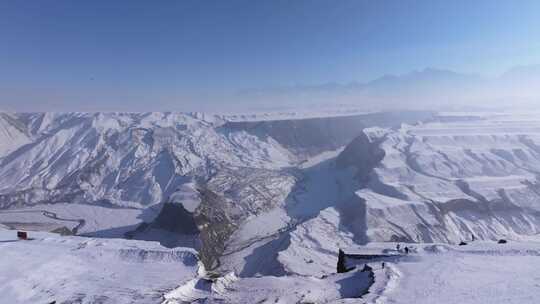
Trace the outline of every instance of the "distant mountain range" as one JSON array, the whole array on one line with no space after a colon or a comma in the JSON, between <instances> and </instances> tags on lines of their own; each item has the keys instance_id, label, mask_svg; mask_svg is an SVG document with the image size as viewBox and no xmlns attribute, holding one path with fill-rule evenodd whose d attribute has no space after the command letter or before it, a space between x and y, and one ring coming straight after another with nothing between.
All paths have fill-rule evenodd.
<instances>
[{"instance_id":1,"label":"distant mountain range","mask_svg":"<svg viewBox=\"0 0 540 304\"><path fill-rule=\"evenodd\" d=\"M387 75L365 83L355 82L346 84L330 83L318 85L303 85L262 89L255 89L243 91L239 94L247 103L262 107L271 103L273 107L278 108L314 106L325 108L339 106L353 107L368 111L407 109L449 110L479 108L480 109L501 108L518 105L529 106L540 98L540 94L536 89L540 84L540 65L514 67L498 77L486 77L474 74L459 73L448 70L429 68L400 75Z\"/></svg>"}]
</instances>

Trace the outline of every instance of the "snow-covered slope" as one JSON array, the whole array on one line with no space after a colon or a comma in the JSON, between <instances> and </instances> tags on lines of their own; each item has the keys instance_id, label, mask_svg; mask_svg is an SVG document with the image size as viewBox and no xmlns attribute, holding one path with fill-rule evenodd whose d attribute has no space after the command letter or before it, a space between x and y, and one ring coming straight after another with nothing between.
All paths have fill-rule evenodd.
<instances>
[{"instance_id":1,"label":"snow-covered slope","mask_svg":"<svg viewBox=\"0 0 540 304\"><path fill-rule=\"evenodd\" d=\"M384 138L380 146L385 152L385 157L372 173L369 185L355 193L365 201L367 210L366 217L369 238L375 240L393 240L458 242L463 239L477 238L492 239L502 236L538 233L540 220L538 214L540 198L537 185L537 175L540 167L540 122L527 117L513 116L496 116L483 121L444 123L431 123L423 125L402 127L398 132L385 133L374 129L372 136Z\"/></svg>"},{"instance_id":2,"label":"snow-covered slope","mask_svg":"<svg viewBox=\"0 0 540 304\"><path fill-rule=\"evenodd\" d=\"M0 112L0 159L14 150L30 141L29 135L25 125L20 121L16 118L9 114Z\"/></svg>"},{"instance_id":3,"label":"snow-covered slope","mask_svg":"<svg viewBox=\"0 0 540 304\"><path fill-rule=\"evenodd\" d=\"M238 303L341 303L348 301L359 303L361 297L368 289L372 281L369 272L363 272L356 270L349 273L335 274L320 278L301 276L276 277L271 276L248 278L238 278L234 273L230 273L223 277L218 279L213 282L207 279L195 279L165 295L166 301L162 304L201 303L225 303L229 304ZM294 285L294 291L290 289Z\"/></svg>"},{"instance_id":4,"label":"snow-covered slope","mask_svg":"<svg viewBox=\"0 0 540 304\"><path fill-rule=\"evenodd\" d=\"M153 242L128 241L117 239L111 240L75 237L61 237L55 234L36 232L30 233L31 241L21 241L17 240L15 231L4 230L0 228L0 250L2 254L0 261L0 303L77 303L160 303L164 291L173 289L180 283L189 281L197 275L198 261L195 250L186 248L167 249Z\"/></svg>"},{"instance_id":5,"label":"snow-covered slope","mask_svg":"<svg viewBox=\"0 0 540 304\"><path fill-rule=\"evenodd\" d=\"M4 195L2 201L3 205L16 204L22 200L27 204L42 202L64 202L68 201L89 202L104 201L121 206L140 206L158 203L169 196L180 185L185 182L184 177L198 170L211 170L219 165L238 166L247 166L255 168L279 168L290 164L291 157L280 145L270 140L262 141L244 132L236 132L225 134L215 127L222 122L202 120L190 115L158 113L138 114L74 114L33 114L24 117L36 139L19 150L3 158L0 167L0 178L3 182L0 191Z\"/></svg>"},{"instance_id":6,"label":"snow-covered slope","mask_svg":"<svg viewBox=\"0 0 540 304\"><path fill-rule=\"evenodd\" d=\"M414 245L416 251L408 257L387 261L387 268L380 270L376 270L375 280L379 280L379 284L384 285L379 289L373 288L367 300L368 303L459 303L468 304L491 303L537 303L539 272L538 258L540 251L538 236L527 239L500 244L493 242L476 241L464 246L436 244L424 244ZM377 244L377 246L389 246L393 244ZM372 264L380 269L380 263Z\"/></svg>"}]
</instances>

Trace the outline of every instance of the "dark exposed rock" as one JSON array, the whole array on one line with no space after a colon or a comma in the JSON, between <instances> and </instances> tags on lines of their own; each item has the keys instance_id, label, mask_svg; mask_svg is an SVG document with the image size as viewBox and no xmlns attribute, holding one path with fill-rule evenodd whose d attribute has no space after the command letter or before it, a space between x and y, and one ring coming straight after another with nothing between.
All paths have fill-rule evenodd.
<instances>
[{"instance_id":1,"label":"dark exposed rock","mask_svg":"<svg viewBox=\"0 0 540 304\"><path fill-rule=\"evenodd\" d=\"M200 238L202 243L202 247L200 251L201 260L207 269L211 270L219 267L219 257L224 251L226 242L237 227L230 218L228 214L228 203L221 197L215 193L207 189L198 189L201 196L201 203L195 212L195 220L200 228Z\"/></svg>"},{"instance_id":2,"label":"dark exposed rock","mask_svg":"<svg viewBox=\"0 0 540 304\"><path fill-rule=\"evenodd\" d=\"M190 212L180 203L164 203L160 212L156 218L150 223L144 223L138 226L136 230L126 233L126 237L131 238L150 240L154 240L155 236L152 232L156 230L161 231L158 236L167 235L170 237L163 239L155 239L161 242L165 246L170 247L181 246L190 246L196 247L200 254L200 258L207 270L212 270L219 266L219 258L224 251L226 242L236 228L233 220L229 217L230 205L225 199L207 188L198 189L201 199L201 203L194 212Z\"/></svg>"},{"instance_id":3,"label":"dark exposed rock","mask_svg":"<svg viewBox=\"0 0 540 304\"><path fill-rule=\"evenodd\" d=\"M343 273L347 272L347 269L345 263L345 253L340 249L339 248L338 254L337 269L337 273Z\"/></svg>"},{"instance_id":4,"label":"dark exposed rock","mask_svg":"<svg viewBox=\"0 0 540 304\"><path fill-rule=\"evenodd\" d=\"M353 270L357 267L353 266L354 267L348 267L346 266L347 262L346 263L347 254L346 254L340 249L339 248L338 254L337 269L337 273L345 273Z\"/></svg>"}]
</instances>

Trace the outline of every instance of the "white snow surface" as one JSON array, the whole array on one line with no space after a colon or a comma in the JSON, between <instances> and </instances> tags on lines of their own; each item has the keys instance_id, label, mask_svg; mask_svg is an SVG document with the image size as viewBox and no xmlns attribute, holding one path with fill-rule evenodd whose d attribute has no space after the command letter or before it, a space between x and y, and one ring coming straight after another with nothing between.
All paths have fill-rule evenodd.
<instances>
[{"instance_id":1,"label":"white snow surface","mask_svg":"<svg viewBox=\"0 0 540 304\"><path fill-rule=\"evenodd\" d=\"M54 228L66 227L72 229L79 225L77 234L95 236L118 237L122 237L125 232L132 230L140 223L144 220L148 220L157 215L158 210L150 208L144 209L109 208L104 206L81 204L59 203L57 204L40 204L23 208L0 210L0 223L18 223L27 230L32 230L31 226L36 224L41 225L49 225L52 229L47 229L39 228L38 230L50 231ZM44 215L44 212L54 213L57 217L56 219L49 216ZM84 220L84 224L78 225L80 220Z\"/></svg>"},{"instance_id":2,"label":"white snow surface","mask_svg":"<svg viewBox=\"0 0 540 304\"><path fill-rule=\"evenodd\" d=\"M287 272L307 276L319 276L326 275L336 272L336 267L337 255L336 248L349 248L354 246L353 236L350 232L344 231L339 229L339 212L333 208L327 208L320 212L318 216L297 226L291 233L290 246L278 254L278 259L283 265Z\"/></svg>"},{"instance_id":3,"label":"white snow surface","mask_svg":"<svg viewBox=\"0 0 540 304\"><path fill-rule=\"evenodd\" d=\"M540 244L536 236L536 240L518 241L510 241L506 244L497 244L493 242L472 242L465 246L453 246L437 244L413 245L418 248L418 252L396 262L389 262L386 271L385 277L380 277L381 281L386 281L386 285L380 290L371 295L374 303L460 303L467 304L490 303L536 303L539 290L538 282L540 278L540 265L538 261L540 254Z\"/></svg>"},{"instance_id":4,"label":"white snow surface","mask_svg":"<svg viewBox=\"0 0 540 304\"><path fill-rule=\"evenodd\" d=\"M203 279L195 279L165 295L166 301L162 304L177 304L204 299L204 303L278 303L282 304L291 303L327 303L348 298L357 303L364 302L358 298L369 288L370 280L367 272L361 272L356 270L348 273L330 275L324 278L296 276L276 277L268 276L249 278L238 278L233 274L226 275L213 283Z\"/></svg>"},{"instance_id":5,"label":"white snow surface","mask_svg":"<svg viewBox=\"0 0 540 304\"><path fill-rule=\"evenodd\" d=\"M194 250L186 248L167 249L153 242L130 241L118 239L99 239L75 237L61 237L55 234L40 232L30 232L28 241L17 240L15 230L0 230L0 303L50 303L54 300L58 303L160 303L164 292L172 289L181 282L186 282L196 276L198 267L196 254Z\"/></svg>"},{"instance_id":6,"label":"white snow surface","mask_svg":"<svg viewBox=\"0 0 540 304\"><path fill-rule=\"evenodd\" d=\"M368 275L357 270L343 274L329 274L323 277L293 275L282 277L265 276L242 278L230 273L216 279L207 279L197 260L194 250L183 248L167 249L151 242L73 237L61 237L51 233L31 232L29 241L17 240L13 230L0 230L0 248L2 255L0 262L0 303L48 303L55 300L60 302L103 303L159 303L170 304L185 303L299 303L405 303L499 303L536 303L538 293L540 242L538 236L525 237L503 244L487 241L473 241L464 246L441 244L404 244L412 249L409 255L393 256L377 261L368 261L375 273L375 284L370 285ZM346 251L361 254L392 252L396 243L371 243L365 246L345 247ZM333 210L326 210L327 216L332 217ZM386 268L381 268L381 261L386 261Z\"/></svg>"}]
</instances>

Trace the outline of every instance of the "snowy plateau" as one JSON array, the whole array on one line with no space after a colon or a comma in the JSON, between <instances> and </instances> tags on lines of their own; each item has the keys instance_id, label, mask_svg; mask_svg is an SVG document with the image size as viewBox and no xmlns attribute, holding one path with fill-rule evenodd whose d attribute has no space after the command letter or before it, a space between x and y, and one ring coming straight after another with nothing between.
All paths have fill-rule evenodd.
<instances>
[{"instance_id":1,"label":"snowy plateau","mask_svg":"<svg viewBox=\"0 0 540 304\"><path fill-rule=\"evenodd\" d=\"M459 113L404 111L331 116L235 116L194 113L0 113L0 303L389 303L538 303L540 284L540 113L477 112ZM339 248L345 252L348 272L336 273ZM28 231L28 240L17 239L17 230Z\"/></svg>"}]
</instances>

